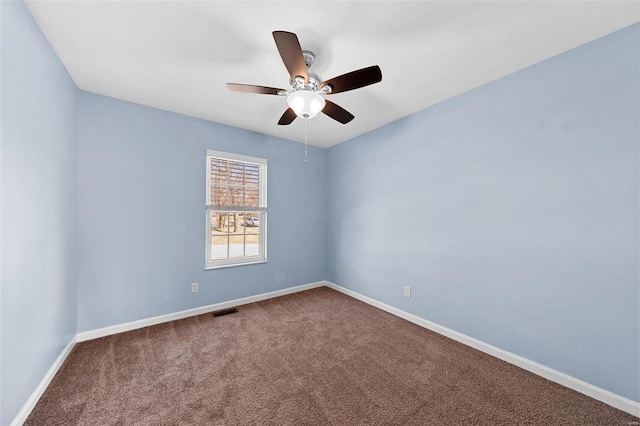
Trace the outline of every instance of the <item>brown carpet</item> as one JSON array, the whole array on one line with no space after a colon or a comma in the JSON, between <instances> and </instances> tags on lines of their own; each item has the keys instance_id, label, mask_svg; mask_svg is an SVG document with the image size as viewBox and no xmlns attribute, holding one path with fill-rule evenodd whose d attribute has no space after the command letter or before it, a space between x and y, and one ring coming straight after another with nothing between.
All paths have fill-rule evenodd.
<instances>
[{"instance_id":1,"label":"brown carpet","mask_svg":"<svg viewBox=\"0 0 640 426\"><path fill-rule=\"evenodd\" d=\"M81 343L76 346L27 420L26 425L475 425L628 425L639 420L635 417L327 288L308 291L239 307L239 313L215 318L208 314Z\"/></svg>"}]
</instances>

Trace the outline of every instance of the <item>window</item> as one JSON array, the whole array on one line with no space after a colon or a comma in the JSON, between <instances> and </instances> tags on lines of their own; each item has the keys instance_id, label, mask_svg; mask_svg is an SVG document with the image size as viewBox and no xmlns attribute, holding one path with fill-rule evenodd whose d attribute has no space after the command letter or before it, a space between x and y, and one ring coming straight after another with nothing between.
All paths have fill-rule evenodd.
<instances>
[{"instance_id":1,"label":"window","mask_svg":"<svg viewBox=\"0 0 640 426\"><path fill-rule=\"evenodd\" d=\"M205 269L262 262L266 262L267 189L267 160L263 159L207 150L206 155L206 258Z\"/></svg>"}]
</instances>

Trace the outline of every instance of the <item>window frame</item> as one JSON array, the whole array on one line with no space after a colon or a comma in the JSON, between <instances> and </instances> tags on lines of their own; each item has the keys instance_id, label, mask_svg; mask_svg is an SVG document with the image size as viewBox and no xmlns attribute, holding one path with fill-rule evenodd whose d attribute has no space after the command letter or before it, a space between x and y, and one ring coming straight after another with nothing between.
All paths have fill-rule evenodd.
<instances>
[{"instance_id":1,"label":"window frame","mask_svg":"<svg viewBox=\"0 0 640 426\"><path fill-rule=\"evenodd\" d=\"M205 189L206 193L205 216L205 270L256 264L267 262L267 159L207 149L205 157ZM219 158L224 160L255 164L259 165L259 207L235 206L216 206L211 204L211 158ZM229 258L216 260L211 260L211 240L212 234L211 229L211 218L212 212L224 212L230 214L234 212L257 213L260 221L258 228L259 243L258 255ZM246 224L246 215L243 214L243 220ZM246 235L246 226L245 227L243 235Z\"/></svg>"}]
</instances>

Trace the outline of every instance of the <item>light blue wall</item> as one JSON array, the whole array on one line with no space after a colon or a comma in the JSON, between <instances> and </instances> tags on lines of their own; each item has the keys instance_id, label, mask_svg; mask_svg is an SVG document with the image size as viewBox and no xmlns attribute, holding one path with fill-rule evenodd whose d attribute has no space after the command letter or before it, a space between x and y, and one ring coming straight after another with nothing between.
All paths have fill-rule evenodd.
<instances>
[{"instance_id":1,"label":"light blue wall","mask_svg":"<svg viewBox=\"0 0 640 426\"><path fill-rule=\"evenodd\" d=\"M1 48L2 109L1 198L2 256L1 317L1 407L0 424L9 425L76 331L77 259L77 170L76 87L23 3L2 1L0 7L2 11Z\"/></svg>"},{"instance_id":2,"label":"light blue wall","mask_svg":"<svg viewBox=\"0 0 640 426\"><path fill-rule=\"evenodd\" d=\"M308 162L304 164L304 148L301 144L80 91L78 107L79 139L79 281L78 319L79 331L89 330L322 280L326 273L326 150L310 148ZM205 225L205 149L212 149L268 159L268 263L204 271ZM199 292L193 295L189 289L192 282L199 282Z\"/></svg>"},{"instance_id":3,"label":"light blue wall","mask_svg":"<svg viewBox=\"0 0 640 426\"><path fill-rule=\"evenodd\" d=\"M3 72L2 61L2 33L3 35L2 24L3 8L0 4L0 425L3 420L2 409L2 336L2 260L2 222L1 218L2 214L2 156L2 100L2 76Z\"/></svg>"},{"instance_id":4,"label":"light blue wall","mask_svg":"<svg viewBox=\"0 0 640 426\"><path fill-rule=\"evenodd\" d=\"M499 80L328 150L329 211L328 280L632 399L640 400L639 283L639 229L640 25L635 25ZM402 297L403 285L412 286L412 299Z\"/></svg>"}]
</instances>

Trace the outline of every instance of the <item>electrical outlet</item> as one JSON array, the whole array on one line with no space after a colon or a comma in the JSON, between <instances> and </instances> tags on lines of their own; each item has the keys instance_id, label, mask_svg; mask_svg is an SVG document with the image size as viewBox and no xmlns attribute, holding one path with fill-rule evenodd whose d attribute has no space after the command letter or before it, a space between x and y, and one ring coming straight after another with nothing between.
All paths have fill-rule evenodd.
<instances>
[{"instance_id":1,"label":"electrical outlet","mask_svg":"<svg viewBox=\"0 0 640 426\"><path fill-rule=\"evenodd\" d=\"M198 283L192 283L191 286L191 292L193 293L197 293L198 291Z\"/></svg>"},{"instance_id":2,"label":"electrical outlet","mask_svg":"<svg viewBox=\"0 0 640 426\"><path fill-rule=\"evenodd\" d=\"M412 297L411 296L411 287L409 286L404 286L404 296L408 298Z\"/></svg>"}]
</instances>

